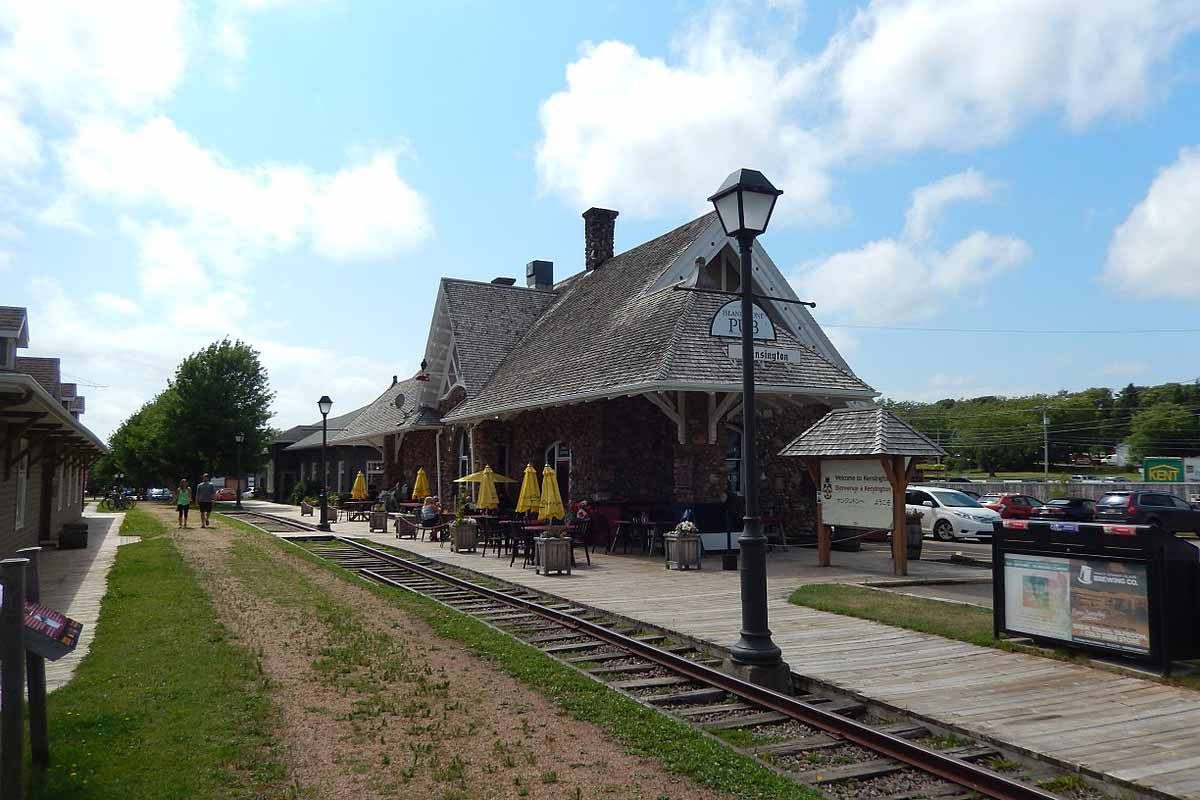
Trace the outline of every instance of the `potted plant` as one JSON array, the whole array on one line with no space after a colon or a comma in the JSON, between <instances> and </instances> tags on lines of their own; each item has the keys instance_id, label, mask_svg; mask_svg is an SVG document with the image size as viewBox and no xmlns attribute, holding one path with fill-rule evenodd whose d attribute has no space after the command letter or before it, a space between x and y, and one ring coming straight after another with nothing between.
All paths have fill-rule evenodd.
<instances>
[{"instance_id":1,"label":"potted plant","mask_svg":"<svg viewBox=\"0 0 1200 800\"><path fill-rule=\"evenodd\" d=\"M920 560L924 536L922 528L922 513L913 509L905 512L905 522L907 554L909 560Z\"/></svg>"},{"instance_id":2,"label":"potted plant","mask_svg":"<svg viewBox=\"0 0 1200 800\"><path fill-rule=\"evenodd\" d=\"M540 574L549 574L551 570L561 573L571 574L572 548L572 542L569 536L563 536L564 528L551 525L541 536L535 539L536 555L537 555L535 569Z\"/></svg>"},{"instance_id":3,"label":"potted plant","mask_svg":"<svg viewBox=\"0 0 1200 800\"><path fill-rule=\"evenodd\" d=\"M475 520L464 515L464 504L460 501L456 506L455 518L450 527L451 552L475 552L477 548L477 526Z\"/></svg>"},{"instance_id":4,"label":"potted plant","mask_svg":"<svg viewBox=\"0 0 1200 800\"><path fill-rule=\"evenodd\" d=\"M677 569L701 569L701 541L697 526L691 520L686 520L679 523L676 528L664 535L665 568L669 569L673 566Z\"/></svg>"}]
</instances>

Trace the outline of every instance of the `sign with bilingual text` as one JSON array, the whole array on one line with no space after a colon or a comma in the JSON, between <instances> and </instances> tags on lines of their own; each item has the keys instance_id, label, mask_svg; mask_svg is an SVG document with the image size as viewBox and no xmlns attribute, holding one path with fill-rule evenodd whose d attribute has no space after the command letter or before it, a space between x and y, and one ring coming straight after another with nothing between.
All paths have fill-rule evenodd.
<instances>
[{"instance_id":1,"label":"sign with bilingual text","mask_svg":"<svg viewBox=\"0 0 1200 800\"><path fill-rule=\"evenodd\" d=\"M821 485L818 492L822 510L822 522L827 525L891 530L893 522L893 491L882 464L878 459L822 459L821 464Z\"/></svg>"}]
</instances>

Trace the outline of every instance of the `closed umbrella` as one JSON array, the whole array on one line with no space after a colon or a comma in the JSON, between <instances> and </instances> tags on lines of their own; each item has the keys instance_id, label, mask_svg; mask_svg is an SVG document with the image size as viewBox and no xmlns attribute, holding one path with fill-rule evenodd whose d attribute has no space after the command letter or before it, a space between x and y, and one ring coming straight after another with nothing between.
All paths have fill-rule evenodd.
<instances>
[{"instance_id":1,"label":"closed umbrella","mask_svg":"<svg viewBox=\"0 0 1200 800\"><path fill-rule=\"evenodd\" d=\"M367 483L363 472L359 470L352 487L351 493L353 500L365 500L368 496Z\"/></svg>"},{"instance_id":2,"label":"closed umbrella","mask_svg":"<svg viewBox=\"0 0 1200 800\"><path fill-rule=\"evenodd\" d=\"M423 502L425 498L431 495L428 478L423 468L418 469L416 476L411 499L415 501L419 501Z\"/></svg>"},{"instance_id":3,"label":"closed umbrella","mask_svg":"<svg viewBox=\"0 0 1200 800\"><path fill-rule=\"evenodd\" d=\"M540 503L540 495L536 470L528 464L524 471L523 479L516 508L517 513L524 513L538 510Z\"/></svg>"},{"instance_id":4,"label":"closed umbrella","mask_svg":"<svg viewBox=\"0 0 1200 800\"><path fill-rule=\"evenodd\" d=\"M538 509L538 520L564 519L564 508L554 469L547 465L543 471L543 479L540 503Z\"/></svg>"},{"instance_id":5,"label":"closed umbrella","mask_svg":"<svg viewBox=\"0 0 1200 800\"><path fill-rule=\"evenodd\" d=\"M485 466L480 481L478 496L476 503L477 507L481 509L498 509L499 501L496 489L496 483L493 472L490 466Z\"/></svg>"}]
</instances>

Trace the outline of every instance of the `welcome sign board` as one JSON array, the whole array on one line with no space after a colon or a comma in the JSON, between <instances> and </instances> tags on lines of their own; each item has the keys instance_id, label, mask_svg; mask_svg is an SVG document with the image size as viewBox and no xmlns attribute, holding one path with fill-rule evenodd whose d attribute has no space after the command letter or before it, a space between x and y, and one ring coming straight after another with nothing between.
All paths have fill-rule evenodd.
<instances>
[{"instance_id":1,"label":"welcome sign board","mask_svg":"<svg viewBox=\"0 0 1200 800\"><path fill-rule=\"evenodd\" d=\"M821 485L818 492L822 515L821 520L827 525L891 530L893 522L893 491L882 464L878 459L823 459L821 463Z\"/></svg>"}]
</instances>

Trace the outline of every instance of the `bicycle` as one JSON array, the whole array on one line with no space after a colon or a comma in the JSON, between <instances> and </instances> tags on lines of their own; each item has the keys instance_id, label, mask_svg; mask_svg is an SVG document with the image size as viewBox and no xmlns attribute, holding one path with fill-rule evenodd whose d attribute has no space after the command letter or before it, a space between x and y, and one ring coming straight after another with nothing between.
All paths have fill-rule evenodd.
<instances>
[{"instance_id":1,"label":"bicycle","mask_svg":"<svg viewBox=\"0 0 1200 800\"><path fill-rule=\"evenodd\" d=\"M115 491L106 496L105 500L110 510L115 511L127 510L133 507L133 500L122 493L123 492Z\"/></svg>"}]
</instances>

